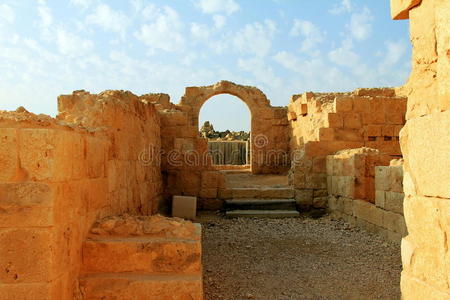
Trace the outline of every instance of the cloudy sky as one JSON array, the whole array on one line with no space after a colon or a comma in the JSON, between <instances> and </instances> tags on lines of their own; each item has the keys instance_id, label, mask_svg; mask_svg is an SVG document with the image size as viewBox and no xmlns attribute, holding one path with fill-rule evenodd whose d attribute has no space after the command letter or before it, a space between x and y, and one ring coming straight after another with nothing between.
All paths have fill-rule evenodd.
<instances>
[{"instance_id":1,"label":"cloudy sky","mask_svg":"<svg viewBox=\"0 0 450 300\"><path fill-rule=\"evenodd\" d=\"M47 0L0 0L0 109L12 110L21 105L36 113L56 114L56 97L82 88L95 94L106 89L123 89L137 93L162 92L170 94L172 101L177 104L186 86L209 85L223 79L260 88L276 107L287 105L290 95L310 91L347 91L358 87L395 86L404 84L410 70L410 49L407 21L391 21L388 0L197 0L160 0L156 1L138 0ZM211 120L217 129L248 129L248 111L243 103L230 96L216 96L206 103L201 113L201 120Z\"/></svg>"}]
</instances>

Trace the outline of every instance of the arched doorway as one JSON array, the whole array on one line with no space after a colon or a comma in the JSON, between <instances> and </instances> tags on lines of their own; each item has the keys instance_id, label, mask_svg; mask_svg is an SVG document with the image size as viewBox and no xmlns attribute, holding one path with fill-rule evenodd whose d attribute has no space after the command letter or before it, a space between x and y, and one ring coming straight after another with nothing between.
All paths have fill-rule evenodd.
<instances>
[{"instance_id":1,"label":"arched doorway","mask_svg":"<svg viewBox=\"0 0 450 300\"><path fill-rule=\"evenodd\" d=\"M270 161L270 157L273 157L273 151L277 151L282 148L283 152L287 148L288 140L284 139L282 140L278 139L279 133L286 128L277 128L281 126L287 126L287 112L286 107L272 107L265 94L260 90L255 87L239 85L228 81L221 81L213 85L200 87L187 87L179 105L186 108L188 116L188 122L190 126L199 128L199 117L200 109L207 100L216 95L223 94L230 94L240 99L248 106L251 116L251 139L250 146L251 150L250 161L250 166L252 173L257 174L278 172L279 166ZM286 165L281 167L285 169Z\"/></svg>"},{"instance_id":2,"label":"arched doorway","mask_svg":"<svg viewBox=\"0 0 450 300\"><path fill-rule=\"evenodd\" d=\"M241 100L234 96L226 94L222 94L211 97L201 108L199 116L199 130L202 137L208 139L208 150L212 158L213 165L227 169L248 169L250 166L250 142L251 124L250 120L251 116L248 106Z\"/></svg>"}]
</instances>

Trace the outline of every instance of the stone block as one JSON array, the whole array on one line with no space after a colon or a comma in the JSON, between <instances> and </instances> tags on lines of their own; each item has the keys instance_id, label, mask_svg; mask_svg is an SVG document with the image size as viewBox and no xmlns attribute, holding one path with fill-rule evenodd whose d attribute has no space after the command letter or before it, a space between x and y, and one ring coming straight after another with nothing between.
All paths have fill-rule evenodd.
<instances>
[{"instance_id":1,"label":"stone block","mask_svg":"<svg viewBox=\"0 0 450 300\"><path fill-rule=\"evenodd\" d=\"M16 284L21 283L49 282L59 275L56 271L53 265L53 261L54 245L53 246L54 237L51 229L47 228L22 228L20 229L0 229L0 281L3 283L12 283Z\"/></svg>"},{"instance_id":2,"label":"stone block","mask_svg":"<svg viewBox=\"0 0 450 300\"><path fill-rule=\"evenodd\" d=\"M33 283L11 284L4 284L0 283L0 300L17 300L36 299L45 300L62 299L57 297L60 295L55 295L54 290L53 283Z\"/></svg>"},{"instance_id":3,"label":"stone block","mask_svg":"<svg viewBox=\"0 0 450 300\"><path fill-rule=\"evenodd\" d=\"M271 198L275 199L282 198L288 199L290 198L294 198L294 189L290 188L261 188L259 197L264 198Z\"/></svg>"},{"instance_id":4,"label":"stone block","mask_svg":"<svg viewBox=\"0 0 450 300\"><path fill-rule=\"evenodd\" d=\"M450 135L450 110L443 112L438 112L422 117L409 120L402 132L401 143L403 151L409 166L410 175L415 183L419 194L433 197L450 198L450 189L448 183L450 180L450 155L450 145L449 141Z\"/></svg>"},{"instance_id":5,"label":"stone block","mask_svg":"<svg viewBox=\"0 0 450 300\"><path fill-rule=\"evenodd\" d=\"M385 112L384 101L381 99L372 99L369 105L370 109L369 120L369 124L384 124L385 122Z\"/></svg>"},{"instance_id":6,"label":"stone block","mask_svg":"<svg viewBox=\"0 0 450 300\"><path fill-rule=\"evenodd\" d=\"M362 123L361 116L359 113L347 113L343 115L344 126L345 128L358 129L362 127Z\"/></svg>"},{"instance_id":7,"label":"stone block","mask_svg":"<svg viewBox=\"0 0 450 300\"><path fill-rule=\"evenodd\" d=\"M382 131L381 130L382 126L380 125L366 125L365 128L367 136L377 137L382 135Z\"/></svg>"},{"instance_id":8,"label":"stone block","mask_svg":"<svg viewBox=\"0 0 450 300\"><path fill-rule=\"evenodd\" d=\"M178 217L186 219L195 220L196 216L197 204L197 199L196 197L184 196L173 196L172 207L172 216L174 217Z\"/></svg>"},{"instance_id":9,"label":"stone block","mask_svg":"<svg viewBox=\"0 0 450 300\"><path fill-rule=\"evenodd\" d=\"M256 198L260 196L260 190L256 188L233 188L232 190L232 194L233 198Z\"/></svg>"},{"instance_id":10,"label":"stone block","mask_svg":"<svg viewBox=\"0 0 450 300\"><path fill-rule=\"evenodd\" d=\"M375 193L375 204L376 206L381 208L385 208L386 198L385 191L376 190Z\"/></svg>"},{"instance_id":11,"label":"stone block","mask_svg":"<svg viewBox=\"0 0 450 300\"><path fill-rule=\"evenodd\" d=\"M331 113L327 114L327 121L325 125L331 128L342 128L343 126L343 119L341 114L335 113Z\"/></svg>"},{"instance_id":12,"label":"stone block","mask_svg":"<svg viewBox=\"0 0 450 300\"><path fill-rule=\"evenodd\" d=\"M330 211L334 211L337 210L337 201L336 197L332 196L329 196L328 199L328 207Z\"/></svg>"},{"instance_id":13,"label":"stone block","mask_svg":"<svg viewBox=\"0 0 450 300\"><path fill-rule=\"evenodd\" d=\"M19 164L17 133L17 129L5 128L0 128L0 164L1 168L0 177L0 182L6 182L14 180L15 177L17 177L16 174L19 175Z\"/></svg>"},{"instance_id":14,"label":"stone block","mask_svg":"<svg viewBox=\"0 0 450 300\"><path fill-rule=\"evenodd\" d=\"M335 130L332 128L326 128L324 127L319 129L319 139L322 141L333 141L335 138Z\"/></svg>"},{"instance_id":15,"label":"stone block","mask_svg":"<svg viewBox=\"0 0 450 300\"><path fill-rule=\"evenodd\" d=\"M229 199L233 198L233 194L231 189L226 189L220 188L222 189L218 189L218 197L221 199Z\"/></svg>"},{"instance_id":16,"label":"stone block","mask_svg":"<svg viewBox=\"0 0 450 300\"><path fill-rule=\"evenodd\" d=\"M383 215L382 210L378 208L374 205L368 202L360 200L355 199L353 202L353 215L377 226L383 226Z\"/></svg>"},{"instance_id":17,"label":"stone block","mask_svg":"<svg viewBox=\"0 0 450 300\"><path fill-rule=\"evenodd\" d=\"M404 195L403 193L393 192L387 191L385 194L385 204L384 208L389 211L390 211L403 215L403 203Z\"/></svg>"},{"instance_id":18,"label":"stone block","mask_svg":"<svg viewBox=\"0 0 450 300\"><path fill-rule=\"evenodd\" d=\"M343 129L335 129L334 132L334 139L340 141L353 141L355 142L362 141L364 137L364 132L360 129L356 129L347 128Z\"/></svg>"},{"instance_id":19,"label":"stone block","mask_svg":"<svg viewBox=\"0 0 450 300\"><path fill-rule=\"evenodd\" d=\"M84 293L86 299L178 299L186 299L199 300L203 299L202 277L198 275L148 275L137 276L134 274L118 274L114 276L100 275L88 275L80 279L80 286Z\"/></svg>"},{"instance_id":20,"label":"stone block","mask_svg":"<svg viewBox=\"0 0 450 300\"><path fill-rule=\"evenodd\" d=\"M313 198L313 207L316 208L325 208L327 207L327 203L328 201L327 197L315 197L317 198Z\"/></svg>"},{"instance_id":21,"label":"stone block","mask_svg":"<svg viewBox=\"0 0 450 300\"><path fill-rule=\"evenodd\" d=\"M341 198L343 206L342 211L347 215L353 216L353 199L341 197L343 198Z\"/></svg>"},{"instance_id":22,"label":"stone block","mask_svg":"<svg viewBox=\"0 0 450 300\"><path fill-rule=\"evenodd\" d=\"M343 112L351 112L353 108L353 99L350 97L336 97L336 98L334 101L334 111L338 113Z\"/></svg>"},{"instance_id":23,"label":"stone block","mask_svg":"<svg viewBox=\"0 0 450 300\"><path fill-rule=\"evenodd\" d=\"M44 227L53 225L53 217L54 191L47 184L31 182L26 182L22 183L18 183L0 184L0 227Z\"/></svg>"},{"instance_id":24,"label":"stone block","mask_svg":"<svg viewBox=\"0 0 450 300\"><path fill-rule=\"evenodd\" d=\"M204 198L217 198L217 188L202 188L199 193L199 197Z\"/></svg>"},{"instance_id":25,"label":"stone block","mask_svg":"<svg viewBox=\"0 0 450 300\"><path fill-rule=\"evenodd\" d=\"M313 190L302 189L296 189L295 192L295 198L297 205L302 206L311 206L313 203Z\"/></svg>"},{"instance_id":26,"label":"stone block","mask_svg":"<svg viewBox=\"0 0 450 300\"><path fill-rule=\"evenodd\" d=\"M129 273L150 274L172 273L183 274L201 274L201 246L199 241L194 241L178 239L165 240L158 238L153 238L143 237L139 239L127 238L89 239L83 243L83 264L84 272L91 273L120 273L125 272Z\"/></svg>"},{"instance_id":27,"label":"stone block","mask_svg":"<svg viewBox=\"0 0 450 300\"><path fill-rule=\"evenodd\" d=\"M392 231L398 233L403 237L407 235L407 231L405 221L403 215L389 211L384 211L383 209L383 227L384 227L390 231Z\"/></svg>"}]
</instances>

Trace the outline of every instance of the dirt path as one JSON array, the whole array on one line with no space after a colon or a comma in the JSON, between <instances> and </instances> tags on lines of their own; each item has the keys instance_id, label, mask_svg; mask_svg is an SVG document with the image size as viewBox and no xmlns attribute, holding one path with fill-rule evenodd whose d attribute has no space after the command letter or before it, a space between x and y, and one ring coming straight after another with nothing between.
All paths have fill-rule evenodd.
<instances>
[{"instance_id":1,"label":"dirt path","mask_svg":"<svg viewBox=\"0 0 450 300\"><path fill-rule=\"evenodd\" d=\"M344 223L330 220L327 216L316 220L305 217L290 219L267 220L259 219L237 219L229 220L213 215L204 215L200 217L203 224L203 256L205 300L228 299L232 300L247 299L400 299L399 283L401 264L399 246L388 243L369 233L350 228Z\"/></svg>"}]
</instances>

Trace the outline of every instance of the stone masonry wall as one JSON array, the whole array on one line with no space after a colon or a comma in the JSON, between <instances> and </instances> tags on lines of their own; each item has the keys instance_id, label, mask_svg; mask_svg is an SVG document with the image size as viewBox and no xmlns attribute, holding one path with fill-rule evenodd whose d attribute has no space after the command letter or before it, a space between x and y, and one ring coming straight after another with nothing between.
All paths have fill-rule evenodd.
<instances>
[{"instance_id":1,"label":"stone masonry wall","mask_svg":"<svg viewBox=\"0 0 450 300\"><path fill-rule=\"evenodd\" d=\"M402 165L395 161L396 165L388 166L377 166L389 164L390 156L380 154L379 150L366 148L339 151L337 154L327 156L328 205L333 218L342 219L352 225L380 235L384 238L399 243L402 237L407 234L403 213L402 172Z\"/></svg>"},{"instance_id":2,"label":"stone masonry wall","mask_svg":"<svg viewBox=\"0 0 450 300\"><path fill-rule=\"evenodd\" d=\"M251 120L250 165L252 173L285 173L290 168L287 111L287 107L272 107L269 101L261 91L253 87L239 85L226 81L220 81L214 85L202 87L187 87L185 94L177 105L170 102L168 95L156 94L149 94L140 97L150 103L154 103L158 111L161 121L162 169L164 182L165 200L164 207L170 206L171 196L176 195L197 196L199 209L214 210L222 207L221 193L224 192L224 178L220 166L212 166L212 158L208 153L208 140L200 136L198 118L201 107L208 99L219 94L231 94L241 99L248 106L252 116Z\"/></svg>"},{"instance_id":3,"label":"stone masonry wall","mask_svg":"<svg viewBox=\"0 0 450 300\"><path fill-rule=\"evenodd\" d=\"M288 118L290 122L290 144L292 161L290 176L290 182L295 186L297 203L300 209L307 210L311 207L318 208L324 208L327 202L326 171L326 156L340 150L367 147L379 149L381 153L389 155L393 158L401 157L399 141L399 132L405 122L406 98L397 94L396 89L386 88L377 88L375 89L358 89L351 93L305 93L301 95L294 95L288 107Z\"/></svg>"},{"instance_id":4,"label":"stone masonry wall","mask_svg":"<svg viewBox=\"0 0 450 300\"><path fill-rule=\"evenodd\" d=\"M450 154L450 2L446 0L410 0L406 1L392 0L391 5L393 19L410 19L410 38L413 46L412 61L412 71L407 85L408 97L407 122L400 135L401 146L404 159L404 214L409 234L402 241L402 257L403 269L401 279L402 295L404 299L450 299Z\"/></svg>"},{"instance_id":5,"label":"stone masonry wall","mask_svg":"<svg viewBox=\"0 0 450 300\"><path fill-rule=\"evenodd\" d=\"M128 212L136 214L147 214L155 211L161 189L160 168L158 164L143 165L139 161L139 149L148 144L159 146L159 121L154 107L143 103L130 93L110 91L95 95L80 91L59 98L59 116L55 119L43 115L35 116L21 108L14 112L0 112L0 119L0 295L0 299L24 299L32 295L36 299L71 299L77 295L82 256L81 247L84 239L95 220L107 216Z\"/></svg>"}]
</instances>

